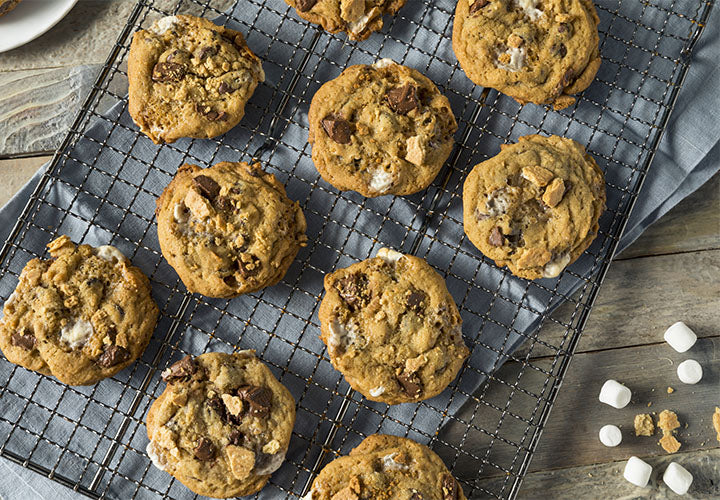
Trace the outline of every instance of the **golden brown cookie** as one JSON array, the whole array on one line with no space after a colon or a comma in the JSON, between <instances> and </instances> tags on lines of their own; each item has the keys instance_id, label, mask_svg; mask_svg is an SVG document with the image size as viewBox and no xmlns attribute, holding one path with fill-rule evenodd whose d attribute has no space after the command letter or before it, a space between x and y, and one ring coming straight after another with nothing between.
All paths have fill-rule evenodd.
<instances>
[{"instance_id":1,"label":"golden brown cookie","mask_svg":"<svg viewBox=\"0 0 720 500\"><path fill-rule=\"evenodd\" d=\"M392 404L421 401L433 397L443 391L456 376L469 352L462 339L460 315L442 277L422 259L383 248L378 251L377 256L326 275L324 282L326 293L320 306L321 338L326 345L333 366L342 373L350 385L370 400Z\"/></svg>"},{"instance_id":2,"label":"golden brown cookie","mask_svg":"<svg viewBox=\"0 0 720 500\"><path fill-rule=\"evenodd\" d=\"M12 10L18 5L21 0L0 0L0 16L2 16L8 13Z\"/></svg>"},{"instance_id":3,"label":"golden brown cookie","mask_svg":"<svg viewBox=\"0 0 720 500\"><path fill-rule=\"evenodd\" d=\"M338 458L325 466L314 480L310 491L302 500L396 499L401 500L462 500L466 498L461 487L449 471L438 455L428 448L407 438L376 434L368 437L364 440L346 456Z\"/></svg>"},{"instance_id":4,"label":"golden brown cookie","mask_svg":"<svg viewBox=\"0 0 720 500\"><path fill-rule=\"evenodd\" d=\"M169 473L197 494L220 498L249 495L261 490L275 470L282 465L288 448L295 419L295 401L290 393L255 356L253 351L242 351L232 354L215 352L203 354L195 358L188 356L173 364L161 374L167 385L165 390L151 406L146 420L149 443L146 451L155 466Z\"/></svg>"},{"instance_id":5,"label":"golden brown cookie","mask_svg":"<svg viewBox=\"0 0 720 500\"><path fill-rule=\"evenodd\" d=\"M463 193L464 229L470 240L483 254L494 260L498 266L506 266L517 276L529 279L557 277L567 265L575 261L596 237L599 228L598 221L605 208L606 197L603 173L592 158L581 145L571 139L554 136L531 135L520 138L517 144L501 146L501 152L492 158L475 166L465 181Z\"/></svg>"},{"instance_id":6,"label":"golden brown cookie","mask_svg":"<svg viewBox=\"0 0 720 500\"><path fill-rule=\"evenodd\" d=\"M394 14L404 5L406 0L285 0L287 4L295 8L300 17L310 22L321 25L325 30L331 33L345 31L350 39L360 41L369 37L372 32L381 30L383 24L382 15L387 14Z\"/></svg>"},{"instance_id":7,"label":"golden brown cookie","mask_svg":"<svg viewBox=\"0 0 720 500\"><path fill-rule=\"evenodd\" d=\"M128 63L129 97L129 113L143 133L156 143L171 143L182 137L209 138L223 134L238 124L244 114L245 105L260 82L264 81L264 74L260 61L249 49L241 33L215 24L206 19L183 15L160 18L149 29L136 32L131 45Z\"/></svg>"},{"instance_id":8,"label":"golden brown cookie","mask_svg":"<svg viewBox=\"0 0 720 500\"><path fill-rule=\"evenodd\" d=\"M62 382L71 385L88 385L116 374L134 361L143 353L153 332L158 314L158 309L150 294L149 281L139 268L133 266L117 248L110 246L92 247L88 245L77 246L65 235L48 244L51 260L32 259L23 269L16 289L4 304L4 315L0 322L0 347L9 361L29 369L48 375L53 375Z\"/></svg>"},{"instance_id":9,"label":"golden brown cookie","mask_svg":"<svg viewBox=\"0 0 720 500\"><path fill-rule=\"evenodd\" d=\"M157 201L158 235L162 253L178 274L188 290L212 297L232 297L276 284L285 274L301 246L306 244L306 222L299 205L287 198L284 188L274 175L264 172L258 164L222 162L206 169L193 165L183 165Z\"/></svg>"},{"instance_id":10,"label":"golden brown cookie","mask_svg":"<svg viewBox=\"0 0 720 500\"><path fill-rule=\"evenodd\" d=\"M582 91L590 85L600 65L598 26L599 19L591 0L458 0L453 29L453 49L465 73L477 85L494 88L522 103L551 104L558 110L575 103L571 95Z\"/></svg>"},{"instance_id":11,"label":"golden brown cookie","mask_svg":"<svg viewBox=\"0 0 720 500\"><path fill-rule=\"evenodd\" d=\"M355 190L368 198L387 194L404 195L411 194L427 188L443 166L454 145L453 135L458 128L448 100L431 81L416 70L397 64L389 59L383 59L372 65L357 65L349 67L337 78L324 84L313 97L309 113L309 141L312 145L312 159L323 178L339 190Z\"/></svg>"}]
</instances>

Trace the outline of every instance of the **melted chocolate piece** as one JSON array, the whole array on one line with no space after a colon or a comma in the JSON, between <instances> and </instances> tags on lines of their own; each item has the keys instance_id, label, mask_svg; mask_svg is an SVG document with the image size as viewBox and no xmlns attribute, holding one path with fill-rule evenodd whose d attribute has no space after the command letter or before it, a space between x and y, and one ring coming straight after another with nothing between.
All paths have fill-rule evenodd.
<instances>
[{"instance_id":1,"label":"melted chocolate piece","mask_svg":"<svg viewBox=\"0 0 720 500\"><path fill-rule=\"evenodd\" d=\"M272 393L268 388L264 387L247 385L239 387L236 394L249 405L249 413L254 416L265 417L269 415L272 403Z\"/></svg>"},{"instance_id":2,"label":"melted chocolate piece","mask_svg":"<svg viewBox=\"0 0 720 500\"><path fill-rule=\"evenodd\" d=\"M416 373L411 373L403 372L397 376L397 379L400 384L403 391L410 396L414 398L419 397L422 393L422 383Z\"/></svg>"},{"instance_id":3,"label":"melted chocolate piece","mask_svg":"<svg viewBox=\"0 0 720 500\"><path fill-rule=\"evenodd\" d=\"M495 226L491 231L488 240L491 245L498 247L503 245L504 240L503 235L499 227Z\"/></svg>"},{"instance_id":4,"label":"melted chocolate piece","mask_svg":"<svg viewBox=\"0 0 720 500\"><path fill-rule=\"evenodd\" d=\"M441 487L442 487L443 500L457 500L459 497L459 488L457 483L455 479L449 474L445 474L442 479Z\"/></svg>"},{"instance_id":5,"label":"melted chocolate piece","mask_svg":"<svg viewBox=\"0 0 720 500\"><path fill-rule=\"evenodd\" d=\"M203 175L199 175L193 178L193 182L194 186L198 189L201 195L208 199L212 201L219 195L220 191L220 187L218 183L211 178L207 176Z\"/></svg>"},{"instance_id":6,"label":"melted chocolate piece","mask_svg":"<svg viewBox=\"0 0 720 500\"><path fill-rule=\"evenodd\" d=\"M338 280L334 285L341 297L348 305L353 310L357 305L361 306L367 304L369 297L367 289L368 280L366 275L360 273L356 273Z\"/></svg>"},{"instance_id":7,"label":"melted chocolate piece","mask_svg":"<svg viewBox=\"0 0 720 500\"><path fill-rule=\"evenodd\" d=\"M228 437L229 441L229 445L230 444L237 446L241 446L243 442L244 438L244 437L243 433L239 430L237 429L233 429L230 433Z\"/></svg>"},{"instance_id":8,"label":"melted chocolate piece","mask_svg":"<svg viewBox=\"0 0 720 500\"><path fill-rule=\"evenodd\" d=\"M162 378L166 383L170 383L181 380L187 379L197 372L198 368L197 364L193 358L189 355L188 355L183 358L172 365L162 373Z\"/></svg>"},{"instance_id":9,"label":"melted chocolate piece","mask_svg":"<svg viewBox=\"0 0 720 500\"><path fill-rule=\"evenodd\" d=\"M470 15L474 15L478 13L481 9L485 7L490 3L489 0L476 0L469 8L469 13Z\"/></svg>"},{"instance_id":10,"label":"melted chocolate piece","mask_svg":"<svg viewBox=\"0 0 720 500\"><path fill-rule=\"evenodd\" d=\"M414 289L407 297L406 306L409 309L419 312L423 311L424 307L423 308L422 303L426 300L427 296L423 291Z\"/></svg>"},{"instance_id":11,"label":"melted chocolate piece","mask_svg":"<svg viewBox=\"0 0 720 500\"><path fill-rule=\"evenodd\" d=\"M210 439L205 437L201 437L197 442L194 450L194 454L197 459L203 461L208 461L213 459L215 455L215 447Z\"/></svg>"},{"instance_id":12,"label":"melted chocolate piece","mask_svg":"<svg viewBox=\"0 0 720 500\"><path fill-rule=\"evenodd\" d=\"M20 334L18 333L13 333L11 336L11 341L12 345L22 348L26 350L34 350L36 343L36 337L31 333Z\"/></svg>"},{"instance_id":13,"label":"melted chocolate piece","mask_svg":"<svg viewBox=\"0 0 720 500\"><path fill-rule=\"evenodd\" d=\"M182 64L170 62L160 62L153 67L152 80L156 82L172 82L181 80L187 74L187 68Z\"/></svg>"},{"instance_id":14,"label":"melted chocolate piece","mask_svg":"<svg viewBox=\"0 0 720 500\"><path fill-rule=\"evenodd\" d=\"M104 368L108 368L124 362L130 357L130 353L123 347L115 345L110 345L105 348L103 353L97 361L97 364Z\"/></svg>"},{"instance_id":15,"label":"melted chocolate piece","mask_svg":"<svg viewBox=\"0 0 720 500\"><path fill-rule=\"evenodd\" d=\"M296 8L301 12L306 12L312 8L317 2L317 0L296 0Z\"/></svg>"},{"instance_id":16,"label":"melted chocolate piece","mask_svg":"<svg viewBox=\"0 0 720 500\"><path fill-rule=\"evenodd\" d=\"M349 144L351 141L351 136L352 134L349 122L348 122L338 115L327 115L322 121L322 125L328 136L334 141L340 144Z\"/></svg>"},{"instance_id":17,"label":"melted chocolate piece","mask_svg":"<svg viewBox=\"0 0 720 500\"><path fill-rule=\"evenodd\" d=\"M397 113L405 115L412 110L419 107L419 101L416 87L408 83L408 84L392 89L386 93L386 98L390 107Z\"/></svg>"}]
</instances>

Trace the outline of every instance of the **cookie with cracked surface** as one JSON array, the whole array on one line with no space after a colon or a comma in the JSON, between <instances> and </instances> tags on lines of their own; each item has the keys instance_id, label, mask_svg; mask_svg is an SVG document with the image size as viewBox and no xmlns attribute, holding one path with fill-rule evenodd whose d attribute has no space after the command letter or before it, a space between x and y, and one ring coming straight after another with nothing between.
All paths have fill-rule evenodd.
<instances>
[{"instance_id":1,"label":"cookie with cracked surface","mask_svg":"<svg viewBox=\"0 0 720 500\"><path fill-rule=\"evenodd\" d=\"M282 465L288 448L295 419L295 401L290 393L255 355L253 351L242 351L231 354L215 352L194 357L186 356L163 371L162 378L167 384L165 390L151 406L146 419L148 438L147 453L156 467L169 473L197 494L220 498L249 495L261 490L272 474Z\"/></svg>"},{"instance_id":2,"label":"cookie with cracked surface","mask_svg":"<svg viewBox=\"0 0 720 500\"><path fill-rule=\"evenodd\" d=\"M310 491L303 500L389 499L408 500L462 500L466 498L462 488L449 471L438 455L427 447L407 438L378 434L367 437L346 456L338 458L325 466L314 480Z\"/></svg>"},{"instance_id":3,"label":"cookie with cracked surface","mask_svg":"<svg viewBox=\"0 0 720 500\"><path fill-rule=\"evenodd\" d=\"M357 65L349 67L337 78L324 84L313 97L309 113L309 141L312 145L312 159L319 172L325 180L340 190L354 190L367 197L374 197L387 194L406 195L423 190L432 182L444 164L454 145L453 135L458 128L448 100L430 80L414 69L399 65L388 59L383 59L372 65Z\"/></svg>"},{"instance_id":4,"label":"cookie with cracked surface","mask_svg":"<svg viewBox=\"0 0 720 500\"><path fill-rule=\"evenodd\" d=\"M257 86L265 77L260 61L249 49L241 33L215 24L206 19L183 15L160 18L149 29L136 32L131 45L128 63L129 97L129 113L143 133L156 143L171 143L182 137L209 138L223 134L235 126L243 118L245 106Z\"/></svg>"},{"instance_id":5,"label":"cookie with cracked surface","mask_svg":"<svg viewBox=\"0 0 720 500\"><path fill-rule=\"evenodd\" d=\"M27 263L20 275L16 289L4 304L4 315L0 321L0 347L7 359L11 362L46 375L53 375L62 382L71 385L88 385L116 374L137 359L144 351L153 332L159 311L151 296L148 278L116 248L111 246L92 247L88 245L75 245L65 234L48 244L51 260L33 259Z\"/></svg>"},{"instance_id":6,"label":"cookie with cracked surface","mask_svg":"<svg viewBox=\"0 0 720 500\"><path fill-rule=\"evenodd\" d=\"M310 22L321 25L327 32L334 33L342 31L346 33L350 39L358 41L364 40L374 32L382 29L383 23L382 15L387 14L393 15L404 5L406 0L285 0L288 5L293 6L300 17Z\"/></svg>"},{"instance_id":7,"label":"cookie with cracked surface","mask_svg":"<svg viewBox=\"0 0 720 500\"><path fill-rule=\"evenodd\" d=\"M272 174L264 172L259 164L222 162L205 169L194 165L183 165L157 201L158 235L162 253L178 274L188 290L212 297L227 298L254 291L276 284L285 274L301 246L306 244L306 222L300 206L287 197L283 186Z\"/></svg>"},{"instance_id":8,"label":"cookie with cracked surface","mask_svg":"<svg viewBox=\"0 0 720 500\"><path fill-rule=\"evenodd\" d=\"M598 221L605 208L606 196L603 172L581 145L571 139L554 136L531 135L520 138L517 144L501 145L501 152L492 158L475 166L466 179L463 191L464 230L472 243L499 266L507 266L514 275L528 279L557 277L566 266L575 261L596 237L599 227Z\"/></svg>"},{"instance_id":9,"label":"cookie with cracked surface","mask_svg":"<svg viewBox=\"0 0 720 500\"><path fill-rule=\"evenodd\" d=\"M350 385L370 400L392 404L415 402L433 397L443 391L456 376L469 352L462 339L460 315L442 277L429 266L423 259L382 248L375 257L325 275L324 284L326 293L320 306L321 338L326 345L332 365L342 373Z\"/></svg>"},{"instance_id":10,"label":"cookie with cracked surface","mask_svg":"<svg viewBox=\"0 0 720 500\"><path fill-rule=\"evenodd\" d=\"M552 104L555 109L562 109L574 103L573 95L586 89L594 78L600 64L598 26L599 19L591 0L458 0L453 29L453 49L466 75L477 85L494 88L521 103Z\"/></svg>"},{"instance_id":11,"label":"cookie with cracked surface","mask_svg":"<svg viewBox=\"0 0 720 500\"><path fill-rule=\"evenodd\" d=\"M19 4L21 0L0 0L0 16L2 16L8 13L12 10Z\"/></svg>"}]
</instances>

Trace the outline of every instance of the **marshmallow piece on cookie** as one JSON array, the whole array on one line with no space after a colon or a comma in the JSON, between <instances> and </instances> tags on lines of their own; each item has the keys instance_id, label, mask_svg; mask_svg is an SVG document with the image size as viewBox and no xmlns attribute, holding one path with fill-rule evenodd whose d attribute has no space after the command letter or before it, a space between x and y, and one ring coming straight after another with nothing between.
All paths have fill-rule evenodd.
<instances>
[{"instance_id":1,"label":"marshmallow piece on cookie","mask_svg":"<svg viewBox=\"0 0 720 500\"><path fill-rule=\"evenodd\" d=\"M650 478L652 471L652 467L642 460L637 457L631 456L626 464L623 475L626 480L635 485L641 487L646 487Z\"/></svg>"},{"instance_id":2,"label":"marshmallow piece on cookie","mask_svg":"<svg viewBox=\"0 0 720 500\"><path fill-rule=\"evenodd\" d=\"M619 409L623 408L630 402L631 396L631 391L624 385L614 380L610 379L605 382L601 389L599 396L599 400L604 403Z\"/></svg>"},{"instance_id":3,"label":"marshmallow piece on cookie","mask_svg":"<svg viewBox=\"0 0 720 500\"><path fill-rule=\"evenodd\" d=\"M702 379L703 373L702 366L695 360L689 359L679 364L677 368L677 374L679 379L686 384L696 384Z\"/></svg>"},{"instance_id":4,"label":"marshmallow piece on cookie","mask_svg":"<svg viewBox=\"0 0 720 500\"><path fill-rule=\"evenodd\" d=\"M684 495L689 489L693 481L693 477L692 474L676 462L671 462L668 466L663 475L663 482L674 492L679 495Z\"/></svg>"},{"instance_id":5,"label":"marshmallow piece on cookie","mask_svg":"<svg viewBox=\"0 0 720 500\"><path fill-rule=\"evenodd\" d=\"M672 348L681 353L685 352L693 346L697 340L697 336L686 324L680 321L669 327L664 334L664 339Z\"/></svg>"}]
</instances>

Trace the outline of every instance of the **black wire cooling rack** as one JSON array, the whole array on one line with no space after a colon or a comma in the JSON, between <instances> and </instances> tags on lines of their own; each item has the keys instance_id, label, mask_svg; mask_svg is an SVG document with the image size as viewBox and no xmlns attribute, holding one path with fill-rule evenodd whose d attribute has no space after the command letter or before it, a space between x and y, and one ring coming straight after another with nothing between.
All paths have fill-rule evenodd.
<instances>
[{"instance_id":1,"label":"black wire cooling rack","mask_svg":"<svg viewBox=\"0 0 720 500\"><path fill-rule=\"evenodd\" d=\"M219 1L138 1L79 115L0 253L0 298L7 299L28 259L45 255L44 245L62 233L76 241L116 245L150 276L162 314L151 344L141 359L120 374L91 387L70 387L0 360L0 455L94 498L189 498L194 495L168 475L152 468L144 451L147 441L143 416L162 388L159 371L188 352L253 348L297 398L298 417L286 463L273 477L261 496L277 498L303 494L321 467L374 431L402 435L430 444L453 470L469 498L516 496L594 300L669 117L689 65L690 57L713 2L661 0L604 0L597 2L603 63L596 79L575 105L560 112L537 106L522 106L496 92L472 86L459 67L450 47L454 0L412 0L378 33L362 43L348 42L343 35L330 35L300 19L280 0ZM327 359L318 335L317 311L324 273L370 256L382 245L424 257L445 277L464 318L464 337L474 353L458 378L442 396L419 404L394 407L372 403L352 392ZM181 163L209 165L222 160L246 161L254 157L284 182L307 216L309 241L280 285L226 302L188 294L159 252L153 212L155 199ZM312 165L306 140L308 104L317 87L352 63L370 63L387 56L427 73L450 99L459 123L456 148L443 171L428 190L415 196L365 199L352 192L339 193L319 178ZM461 219L461 184L472 166L498 152L499 145L530 133L568 135L585 145L606 173L609 202L598 237L582 259L556 279L531 282L515 278L480 255L464 237ZM267 78L250 101L244 121L226 136L211 140L186 140L156 148L138 132L126 114L126 60L132 33L163 15L187 12L229 23L246 34L249 46L263 59Z\"/></svg>"}]
</instances>

